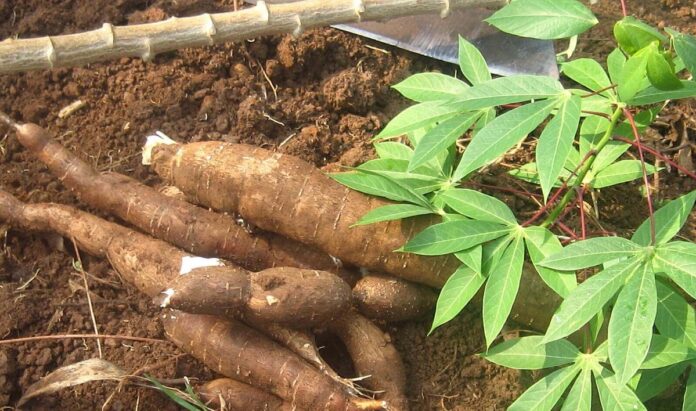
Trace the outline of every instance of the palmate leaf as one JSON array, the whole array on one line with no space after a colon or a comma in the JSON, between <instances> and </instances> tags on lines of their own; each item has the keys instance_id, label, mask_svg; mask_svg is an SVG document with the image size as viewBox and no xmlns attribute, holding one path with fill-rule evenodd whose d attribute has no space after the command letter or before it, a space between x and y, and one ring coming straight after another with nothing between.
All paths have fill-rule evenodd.
<instances>
[{"instance_id":1,"label":"palmate leaf","mask_svg":"<svg viewBox=\"0 0 696 411\"><path fill-rule=\"evenodd\" d=\"M436 169L430 165L421 167L413 172L407 172L408 161L392 159L375 159L365 162L357 167L357 171L361 172L365 174L376 175L389 179L389 180L413 191L419 195L427 194L437 190L446 182L445 176L440 174L441 170Z\"/></svg>"},{"instance_id":2,"label":"palmate leaf","mask_svg":"<svg viewBox=\"0 0 696 411\"><path fill-rule=\"evenodd\" d=\"M560 411L591 411L592 399L592 374L590 368L584 368L576 380L568 394Z\"/></svg>"},{"instance_id":3,"label":"palmate leaf","mask_svg":"<svg viewBox=\"0 0 696 411\"><path fill-rule=\"evenodd\" d=\"M633 97L628 100L628 104L635 106L639 106L663 102L667 100L672 100L696 97L696 81L681 80L682 87L675 90L662 90L658 89L653 86L648 87L634 95Z\"/></svg>"},{"instance_id":4,"label":"palmate leaf","mask_svg":"<svg viewBox=\"0 0 696 411\"><path fill-rule=\"evenodd\" d=\"M462 266L450 276L440 292L437 302L433 323L429 332L430 334L438 327L454 318L463 309L479 290L485 281L485 277L467 267Z\"/></svg>"},{"instance_id":5,"label":"palmate leaf","mask_svg":"<svg viewBox=\"0 0 696 411\"><path fill-rule=\"evenodd\" d=\"M526 75L517 75L506 77L501 77L486 81L469 88L453 100L442 103L445 110L461 112L478 110L501 105L516 103L537 99L542 99L560 96L564 91L563 86L556 80L548 76Z\"/></svg>"},{"instance_id":6,"label":"palmate leaf","mask_svg":"<svg viewBox=\"0 0 696 411\"><path fill-rule=\"evenodd\" d=\"M562 251L547 258L539 264L543 266L550 268L561 270L576 270L596 266L605 262L619 258L635 256L644 251L643 248L631 241L620 237L597 237L573 243L565 247Z\"/></svg>"},{"instance_id":7,"label":"palmate leaf","mask_svg":"<svg viewBox=\"0 0 696 411\"><path fill-rule=\"evenodd\" d=\"M696 37L692 35L677 32L677 31L667 28L666 31L672 36L674 48L679 57L682 59L684 65L691 74L696 74Z\"/></svg>"},{"instance_id":8,"label":"palmate leaf","mask_svg":"<svg viewBox=\"0 0 696 411\"><path fill-rule=\"evenodd\" d=\"M372 210L363 216L361 218L354 226L364 225L387 221L402 219L416 216L430 214L434 212L430 209L415 205L407 204L394 204L380 207Z\"/></svg>"},{"instance_id":9,"label":"palmate leaf","mask_svg":"<svg viewBox=\"0 0 696 411\"><path fill-rule=\"evenodd\" d=\"M580 2L575 0L519 0L510 3L485 20L490 24L502 31L519 36L550 40L570 37L580 34L595 25L598 21L591 11Z\"/></svg>"},{"instance_id":10,"label":"palmate leaf","mask_svg":"<svg viewBox=\"0 0 696 411\"><path fill-rule=\"evenodd\" d=\"M592 166L593 173L598 173L614 163L622 155L630 148L630 144L625 143L618 141L610 141L605 146L597 155Z\"/></svg>"},{"instance_id":11,"label":"palmate leaf","mask_svg":"<svg viewBox=\"0 0 696 411\"><path fill-rule=\"evenodd\" d=\"M638 92L644 89L647 85L647 73L646 69L647 67L648 57L646 53L634 55L629 58L626 63L621 74L621 81L618 85L618 93L622 102L630 102L635 105L632 101Z\"/></svg>"},{"instance_id":12,"label":"palmate leaf","mask_svg":"<svg viewBox=\"0 0 696 411\"><path fill-rule=\"evenodd\" d=\"M671 338L683 343L692 349L696 350L696 310L677 292L659 279L656 284L658 299L657 312L655 324L661 335Z\"/></svg>"},{"instance_id":13,"label":"palmate leaf","mask_svg":"<svg viewBox=\"0 0 696 411\"><path fill-rule=\"evenodd\" d=\"M620 47L627 53L631 55L655 42L660 43L666 42L666 37L653 27L634 17L630 16L626 16L615 24L614 29L614 35Z\"/></svg>"},{"instance_id":14,"label":"palmate leaf","mask_svg":"<svg viewBox=\"0 0 696 411\"><path fill-rule=\"evenodd\" d=\"M401 93L405 97L417 102L434 101L451 99L469 87L465 82L450 76L440 73L419 73L411 76L392 87Z\"/></svg>"},{"instance_id":15,"label":"palmate leaf","mask_svg":"<svg viewBox=\"0 0 696 411\"><path fill-rule=\"evenodd\" d=\"M631 260L620 262L594 275L574 289L562 303L552 318L543 342L550 342L570 335L592 319L616 293L622 286L626 279L638 271L641 266L640 262Z\"/></svg>"},{"instance_id":16,"label":"palmate leaf","mask_svg":"<svg viewBox=\"0 0 696 411\"><path fill-rule=\"evenodd\" d=\"M459 57L458 59L460 68L465 77L474 85L482 83L491 79L491 74L484 58L478 49L472 44L459 35Z\"/></svg>"},{"instance_id":17,"label":"palmate leaf","mask_svg":"<svg viewBox=\"0 0 696 411\"><path fill-rule=\"evenodd\" d=\"M509 233L510 228L499 224L482 221L470 220L464 221L453 221L432 225L428 227L416 235L404 246L399 251L409 252L421 255L444 255L464 250L497 238Z\"/></svg>"},{"instance_id":18,"label":"palmate leaf","mask_svg":"<svg viewBox=\"0 0 696 411\"><path fill-rule=\"evenodd\" d=\"M583 122L580 128L579 137L579 154L580 158L584 158L591 149L595 148L602 136L607 130L610 124L608 119L600 116L593 115L587 117Z\"/></svg>"},{"instance_id":19,"label":"palmate leaf","mask_svg":"<svg viewBox=\"0 0 696 411\"><path fill-rule=\"evenodd\" d=\"M382 159L389 159L410 161L413 155L413 149L410 147L402 143L390 141L375 143L374 147L378 155Z\"/></svg>"},{"instance_id":20,"label":"palmate leaf","mask_svg":"<svg viewBox=\"0 0 696 411\"><path fill-rule=\"evenodd\" d=\"M491 348L485 353L481 354L481 356L491 362L508 368L528 370L535 370L559 366L574 363L580 353L577 347L566 339L557 340L546 344L542 343L543 336L530 336L507 340Z\"/></svg>"},{"instance_id":21,"label":"palmate leaf","mask_svg":"<svg viewBox=\"0 0 696 411\"><path fill-rule=\"evenodd\" d=\"M657 334L653 334L647 356L639 368L644 369L656 369L670 366L696 358L696 351L690 349L684 344L676 340Z\"/></svg>"},{"instance_id":22,"label":"palmate leaf","mask_svg":"<svg viewBox=\"0 0 696 411\"><path fill-rule=\"evenodd\" d=\"M654 214L656 244L664 244L676 235L687 220L696 200L696 190L669 202L659 209ZM631 238L632 241L640 245L646 246L651 244L650 223L650 219L646 219L638 228Z\"/></svg>"},{"instance_id":23,"label":"palmate leaf","mask_svg":"<svg viewBox=\"0 0 696 411\"><path fill-rule=\"evenodd\" d=\"M679 241L675 241L656 248L655 259L656 269L664 272L680 287L693 298L696 298L696 243Z\"/></svg>"},{"instance_id":24,"label":"palmate leaf","mask_svg":"<svg viewBox=\"0 0 696 411\"><path fill-rule=\"evenodd\" d=\"M652 335L652 331L657 309L657 295L654 274L649 264L643 264L640 268L628 281L619 294L610 319L608 328L609 358L616 375L617 382L623 385L628 382L638 369L647 355Z\"/></svg>"},{"instance_id":25,"label":"palmate leaf","mask_svg":"<svg viewBox=\"0 0 696 411\"><path fill-rule=\"evenodd\" d=\"M487 276L491 271L499 262L504 252L514 237L507 235L482 244L482 273Z\"/></svg>"},{"instance_id":26,"label":"palmate leaf","mask_svg":"<svg viewBox=\"0 0 696 411\"><path fill-rule=\"evenodd\" d=\"M421 139L415 149L414 155L408 166L408 171L412 171L427 163L456 142L458 138L464 134L478 119L483 114L479 111L475 111L462 114L451 118L440 123L428 131Z\"/></svg>"},{"instance_id":27,"label":"palmate leaf","mask_svg":"<svg viewBox=\"0 0 696 411\"><path fill-rule=\"evenodd\" d=\"M543 281L553 290L562 297L566 298L577 285L577 280L574 272L553 270L537 264L550 255L560 252L563 248L557 237L547 229L539 226L532 226L524 228L525 241L529 256L532 262Z\"/></svg>"},{"instance_id":28,"label":"palmate leaf","mask_svg":"<svg viewBox=\"0 0 696 411\"><path fill-rule=\"evenodd\" d=\"M605 90L599 93L609 97L615 95L614 90L608 89L611 85L609 78L603 68L596 60L587 58L580 58L561 64L563 74L580 84L595 92L601 90Z\"/></svg>"},{"instance_id":29,"label":"palmate leaf","mask_svg":"<svg viewBox=\"0 0 696 411\"><path fill-rule=\"evenodd\" d=\"M487 346L491 345L503 327L512 309L519 287L524 261L524 242L522 236L517 235L503 253L499 261L488 274L488 280L485 287L482 312L485 338Z\"/></svg>"},{"instance_id":30,"label":"palmate leaf","mask_svg":"<svg viewBox=\"0 0 696 411\"><path fill-rule=\"evenodd\" d=\"M639 378L635 386L634 390L639 399L644 402L656 396L664 391L675 382L688 366L688 363L679 363L668 367L644 370L640 371L638 375Z\"/></svg>"},{"instance_id":31,"label":"palmate leaf","mask_svg":"<svg viewBox=\"0 0 696 411\"><path fill-rule=\"evenodd\" d=\"M607 66L610 78L613 84L619 84L621 81L621 75L622 75L624 66L626 62L626 57L620 49L616 48L608 55L607 60Z\"/></svg>"},{"instance_id":32,"label":"palmate leaf","mask_svg":"<svg viewBox=\"0 0 696 411\"><path fill-rule=\"evenodd\" d=\"M477 220L493 222L505 225L517 225L517 221L514 215L508 206L497 198L469 189L449 189L442 193L441 197L447 205L457 212L470 218Z\"/></svg>"},{"instance_id":33,"label":"palmate leaf","mask_svg":"<svg viewBox=\"0 0 696 411\"><path fill-rule=\"evenodd\" d=\"M435 123L467 110L463 110L453 105L444 105L439 101L428 101L410 106L395 116L375 138L377 140L386 138L399 136L409 132L412 132Z\"/></svg>"},{"instance_id":34,"label":"palmate leaf","mask_svg":"<svg viewBox=\"0 0 696 411\"><path fill-rule=\"evenodd\" d=\"M508 409L508 411L527 411L531 410L540 411L550 411L558 401L569 386L581 370L579 366L568 366L555 371L541 379L524 392Z\"/></svg>"},{"instance_id":35,"label":"palmate leaf","mask_svg":"<svg viewBox=\"0 0 696 411\"><path fill-rule=\"evenodd\" d=\"M556 99L551 99L525 105L500 115L479 132L467 147L453 175L453 180L458 181L474 171L498 158L523 139L544 121L558 103Z\"/></svg>"},{"instance_id":36,"label":"palmate leaf","mask_svg":"<svg viewBox=\"0 0 696 411\"><path fill-rule=\"evenodd\" d=\"M595 174L590 183L591 186L596 189L603 188L631 181L642 177L643 173L642 167L642 162L639 160L621 160L610 165ZM646 171L647 175L655 174L658 170L656 167L650 164L645 164Z\"/></svg>"},{"instance_id":37,"label":"palmate leaf","mask_svg":"<svg viewBox=\"0 0 696 411\"><path fill-rule=\"evenodd\" d=\"M627 385L618 383L615 376L607 368L602 368L601 371L593 371L600 398L601 403L604 410L629 411L647 410L641 402L634 392Z\"/></svg>"},{"instance_id":38,"label":"palmate leaf","mask_svg":"<svg viewBox=\"0 0 696 411\"><path fill-rule=\"evenodd\" d=\"M536 150L537 167L544 199L546 201L565 164L573 143L579 125L581 106L581 99L577 96L570 96L559 108L555 116L551 119L539 138Z\"/></svg>"}]
</instances>

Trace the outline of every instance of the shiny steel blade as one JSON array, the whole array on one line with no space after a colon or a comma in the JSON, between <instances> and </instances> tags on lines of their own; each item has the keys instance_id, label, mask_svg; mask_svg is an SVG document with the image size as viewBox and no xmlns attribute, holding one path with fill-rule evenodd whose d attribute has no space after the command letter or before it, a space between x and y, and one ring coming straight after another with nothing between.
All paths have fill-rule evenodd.
<instances>
[{"instance_id":1,"label":"shiny steel blade","mask_svg":"<svg viewBox=\"0 0 696 411\"><path fill-rule=\"evenodd\" d=\"M382 22L368 22L334 25L339 29L372 39L416 53L455 64L458 64L458 36L460 35L470 41L480 50L492 73L500 75L527 74L547 75L558 78L558 70L553 43L548 41L524 38L501 32L483 21L493 12L482 7L463 10L455 10L444 20L438 15L422 15L401 17ZM284 2L293 0L277 0L274 2Z\"/></svg>"}]
</instances>

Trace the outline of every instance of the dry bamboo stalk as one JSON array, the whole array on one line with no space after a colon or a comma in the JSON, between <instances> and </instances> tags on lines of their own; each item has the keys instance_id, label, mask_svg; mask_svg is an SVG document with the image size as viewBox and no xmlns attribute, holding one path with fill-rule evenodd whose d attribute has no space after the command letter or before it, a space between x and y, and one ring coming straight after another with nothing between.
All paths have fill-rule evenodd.
<instances>
[{"instance_id":1,"label":"dry bamboo stalk","mask_svg":"<svg viewBox=\"0 0 696 411\"><path fill-rule=\"evenodd\" d=\"M431 13L440 13L443 18L453 9L476 7L499 7L506 4L507 0L306 0L292 3L268 4L264 1L258 1L256 6L238 11L170 19L154 23L126 26L113 26L106 22L101 29L75 34L26 39L8 39L0 43L0 74L49 68L82 65L93 62L124 57L140 57L147 61L151 60L156 54L182 48L209 45L229 41L242 40L264 35L283 33L300 34L304 29L334 24L393 18L408 15Z\"/></svg>"}]
</instances>

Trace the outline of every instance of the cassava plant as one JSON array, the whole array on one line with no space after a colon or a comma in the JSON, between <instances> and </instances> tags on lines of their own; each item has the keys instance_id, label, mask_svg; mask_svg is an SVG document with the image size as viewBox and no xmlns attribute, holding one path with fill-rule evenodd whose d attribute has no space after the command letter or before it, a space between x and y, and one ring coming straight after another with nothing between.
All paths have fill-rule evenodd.
<instances>
[{"instance_id":1,"label":"cassava plant","mask_svg":"<svg viewBox=\"0 0 696 411\"><path fill-rule=\"evenodd\" d=\"M617 46L604 62L585 57L561 63L562 74L576 86L567 88L554 78L526 75L492 78L482 54L471 44L460 38L459 66L466 81L440 73L416 73L393 87L415 103L400 113L374 138L378 159L366 162L350 172L335 174L331 177L350 188L395 202L365 213L356 226L432 214L441 216L441 221L420 231L396 252L432 256L453 254L462 265L445 283L438 300L432 330L449 321L483 288L482 314L487 351L482 355L492 362L515 369L548 369L548 373L516 400L510 410L551 410L560 400L563 410L589 410L592 406L593 379L603 409L645 409L643 402L662 392L696 362L696 313L689 302L696 298L696 243L677 238L694 205L696 190L676 198L655 211L648 176L662 169L646 163L640 135L669 100L696 97L696 81L688 80L696 70L696 37L669 29L663 32L628 15L613 26ZM487 20L503 32L543 39L572 39L598 22L589 9L576 0L515 0ZM505 203L489 195L462 186L474 175L530 136L536 144L536 160L510 173L514 176L540 186L541 208L522 223ZM629 239L615 236L588 237L583 197L589 194L596 198L596 190L642 178L649 216ZM518 292L526 255L544 283L563 299L543 335L530 335L496 344ZM691 370L686 385L683 410L696 405L696 371ZM568 215L578 212L580 235L564 223ZM637 147L637 159L622 159L631 146ZM660 159L694 177L690 172L661 155ZM460 150L463 135L469 140L461 155Z\"/></svg>"}]
</instances>

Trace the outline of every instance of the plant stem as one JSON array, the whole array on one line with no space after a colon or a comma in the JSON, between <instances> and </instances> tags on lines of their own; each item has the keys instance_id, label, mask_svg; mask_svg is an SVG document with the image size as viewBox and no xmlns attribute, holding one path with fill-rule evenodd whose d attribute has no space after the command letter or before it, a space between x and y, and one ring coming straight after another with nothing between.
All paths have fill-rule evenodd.
<instances>
[{"instance_id":1,"label":"plant stem","mask_svg":"<svg viewBox=\"0 0 696 411\"><path fill-rule=\"evenodd\" d=\"M628 139L620 137L615 137L614 140L623 142L631 145L637 148L640 147L644 150L678 170L696 181L696 174L681 166L675 162L659 151L648 146L639 141L632 141Z\"/></svg>"},{"instance_id":2,"label":"plant stem","mask_svg":"<svg viewBox=\"0 0 696 411\"><path fill-rule=\"evenodd\" d=\"M578 187L582 184L584 179L591 168L597 155L606 145L610 141L611 141L614 129L623 112L623 107L617 107L612 115L609 126L599 142L593 150L593 154L589 157L577 174L573 187L569 188L553 210L541 224L542 227L547 227L551 225L563 211L569 202L573 200L576 192L573 188Z\"/></svg>"}]
</instances>

